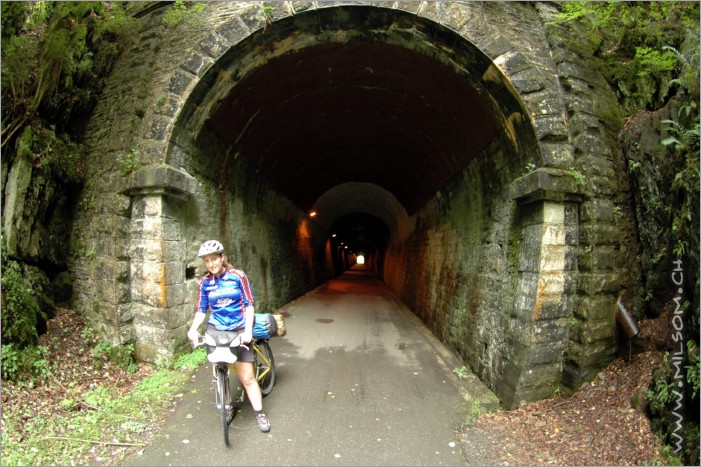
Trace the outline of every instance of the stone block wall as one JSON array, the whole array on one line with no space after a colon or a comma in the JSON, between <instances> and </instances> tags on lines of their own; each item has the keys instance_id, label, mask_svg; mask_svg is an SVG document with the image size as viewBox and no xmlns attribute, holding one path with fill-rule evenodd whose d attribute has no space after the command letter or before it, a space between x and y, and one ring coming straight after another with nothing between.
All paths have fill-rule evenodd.
<instances>
[{"instance_id":1,"label":"stone block wall","mask_svg":"<svg viewBox=\"0 0 701 467\"><path fill-rule=\"evenodd\" d=\"M616 97L587 53L587 34L572 25L564 26L550 22L556 10L553 5L539 4L538 9L543 21L561 85L568 123L569 138L574 158L573 168L586 195L579 208L579 235L578 258L579 277L577 288L575 314L566 349L563 383L576 389L584 382L592 380L601 368L609 363L617 352L615 310L617 297L629 297L634 286L636 273L631 262L637 253L637 242L630 236L632 215L623 190L627 185L625 168L621 164L621 150L617 138L621 120Z\"/></svg>"}]
</instances>

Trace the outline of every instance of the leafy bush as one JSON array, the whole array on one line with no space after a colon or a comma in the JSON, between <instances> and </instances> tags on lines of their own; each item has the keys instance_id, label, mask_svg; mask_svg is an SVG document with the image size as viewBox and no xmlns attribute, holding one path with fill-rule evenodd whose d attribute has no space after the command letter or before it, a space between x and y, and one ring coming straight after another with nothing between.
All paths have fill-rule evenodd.
<instances>
[{"instance_id":1,"label":"leafy bush","mask_svg":"<svg viewBox=\"0 0 701 467\"><path fill-rule=\"evenodd\" d=\"M686 347L683 380L679 378L675 366L670 363L670 355L668 351L665 355L662 367L655 370L647 395L651 416L651 427L666 443L666 451L670 465L697 465L699 460L699 439L698 418L699 396L699 348L693 340L687 340ZM680 451L677 450L678 437L682 438Z\"/></svg>"},{"instance_id":2,"label":"leafy bush","mask_svg":"<svg viewBox=\"0 0 701 467\"><path fill-rule=\"evenodd\" d=\"M119 54L133 22L125 13L124 4L117 2L35 2L16 5L12 2L2 2L3 36L2 46L3 66L2 72L3 102L3 147L28 124L31 124L37 114L43 119L52 122L61 132L74 122L74 117L88 113L93 106L115 59Z\"/></svg>"},{"instance_id":3,"label":"leafy bush","mask_svg":"<svg viewBox=\"0 0 701 467\"><path fill-rule=\"evenodd\" d=\"M693 101L680 107L676 120L662 120L665 125L663 129L668 135L660 142L664 145L674 148L677 169L671 187L671 191L675 197L674 208L670 211L672 215L672 230L676 242L674 251L678 257L683 257L696 252L696 264L698 264L698 223L699 191L700 187L699 178L699 116L697 104Z\"/></svg>"},{"instance_id":4,"label":"leafy bush","mask_svg":"<svg viewBox=\"0 0 701 467\"><path fill-rule=\"evenodd\" d=\"M108 359L114 362L117 366L117 367L126 371L133 372L137 370L136 362L134 356L134 344L126 344L118 346L111 346L108 341L102 340L91 350L91 355L98 359Z\"/></svg>"},{"instance_id":5,"label":"leafy bush","mask_svg":"<svg viewBox=\"0 0 701 467\"><path fill-rule=\"evenodd\" d=\"M694 43L698 43L699 19L699 2L560 2L561 13L556 16L555 22L579 22L588 28L594 49L587 52L600 59L600 68L621 99L630 112L642 108L660 108L669 97L671 86L679 83L671 79L676 76L694 94L698 95L698 58L691 58L696 61L696 73L680 60L680 53L688 57L698 57L698 49L694 50Z\"/></svg>"},{"instance_id":6,"label":"leafy bush","mask_svg":"<svg viewBox=\"0 0 701 467\"><path fill-rule=\"evenodd\" d=\"M34 386L35 381L45 379L49 373L48 363L46 359L48 350L45 346L29 346L20 350L15 344L2 344L2 379L10 381L25 381L30 387Z\"/></svg>"},{"instance_id":7,"label":"leafy bush","mask_svg":"<svg viewBox=\"0 0 701 467\"><path fill-rule=\"evenodd\" d=\"M16 348L15 344L10 343L8 344L3 344L2 347L1 361L2 367L2 380L15 380L21 372L21 352Z\"/></svg>"},{"instance_id":8,"label":"leafy bush","mask_svg":"<svg viewBox=\"0 0 701 467\"><path fill-rule=\"evenodd\" d=\"M2 275L0 281L2 296L2 334L3 348L8 344L12 343L16 344L16 348L20 349L36 342L38 316L44 316L34 295L32 289L25 280L19 263L9 258L3 240L2 247Z\"/></svg>"},{"instance_id":9,"label":"leafy bush","mask_svg":"<svg viewBox=\"0 0 701 467\"><path fill-rule=\"evenodd\" d=\"M204 2L195 2L179 0L176 0L172 5L163 19L163 23L167 26L172 27L184 22L193 24L197 23L200 14L202 13L206 6Z\"/></svg>"}]
</instances>

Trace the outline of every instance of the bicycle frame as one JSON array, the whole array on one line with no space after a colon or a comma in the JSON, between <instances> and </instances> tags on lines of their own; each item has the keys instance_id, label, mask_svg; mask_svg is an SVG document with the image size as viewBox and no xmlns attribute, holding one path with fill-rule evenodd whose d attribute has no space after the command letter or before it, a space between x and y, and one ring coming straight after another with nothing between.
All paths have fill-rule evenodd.
<instances>
[{"instance_id":1,"label":"bicycle frame","mask_svg":"<svg viewBox=\"0 0 701 467\"><path fill-rule=\"evenodd\" d=\"M258 339L252 342L252 347L255 353L254 366L254 371L263 396L267 396L271 391L274 384L274 362L272 354L266 340ZM241 392L234 402L242 403L246 396L245 389L241 388ZM234 364L230 364L228 368L238 375L238 373ZM267 378L271 378L268 382L264 381Z\"/></svg>"},{"instance_id":2,"label":"bicycle frame","mask_svg":"<svg viewBox=\"0 0 701 467\"><path fill-rule=\"evenodd\" d=\"M259 382L267 375L272 371L272 364L270 360L262 353L257 343L254 343L253 348L256 353L260 359L262 359L265 365L265 370L261 373L257 373L256 376L257 381ZM256 370L257 371L259 370L259 366Z\"/></svg>"}]
</instances>

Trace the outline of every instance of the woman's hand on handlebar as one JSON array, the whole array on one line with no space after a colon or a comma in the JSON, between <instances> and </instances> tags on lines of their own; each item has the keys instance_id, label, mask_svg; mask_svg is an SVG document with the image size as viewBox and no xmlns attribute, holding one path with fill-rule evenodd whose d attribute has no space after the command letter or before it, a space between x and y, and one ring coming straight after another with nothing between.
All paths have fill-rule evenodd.
<instances>
[{"instance_id":1,"label":"woman's hand on handlebar","mask_svg":"<svg viewBox=\"0 0 701 467\"><path fill-rule=\"evenodd\" d=\"M247 332L245 331L240 334L240 343L244 345L249 344L251 343L253 339L252 336L252 332Z\"/></svg>"},{"instance_id":2,"label":"woman's hand on handlebar","mask_svg":"<svg viewBox=\"0 0 701 467\"><path fill-rule=\"evenodd\" d=\"M201 337L197 329L190 329L187 334L188 339L192 342L194 348L197 346L201 338Z\"/></svg>"}]
</instances>

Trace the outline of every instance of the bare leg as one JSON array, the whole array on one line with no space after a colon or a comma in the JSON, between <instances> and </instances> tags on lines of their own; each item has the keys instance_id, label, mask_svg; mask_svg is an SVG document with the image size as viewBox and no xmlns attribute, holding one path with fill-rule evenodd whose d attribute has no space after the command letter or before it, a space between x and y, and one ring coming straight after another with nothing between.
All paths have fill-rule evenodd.
<instances>
[{"instance_id":1,"label":"bare leg","mask_svg":"<svg viewBox=\"0 0 701 467\"><path fill-rule=\"evenodd\" d=\"M236 362L236 367L239 378L245 389L249 400L254 411L258 411L262 410L262 396L261 391L255 376L253 364L252 362Z\"/></svg>"}]
</instances>

